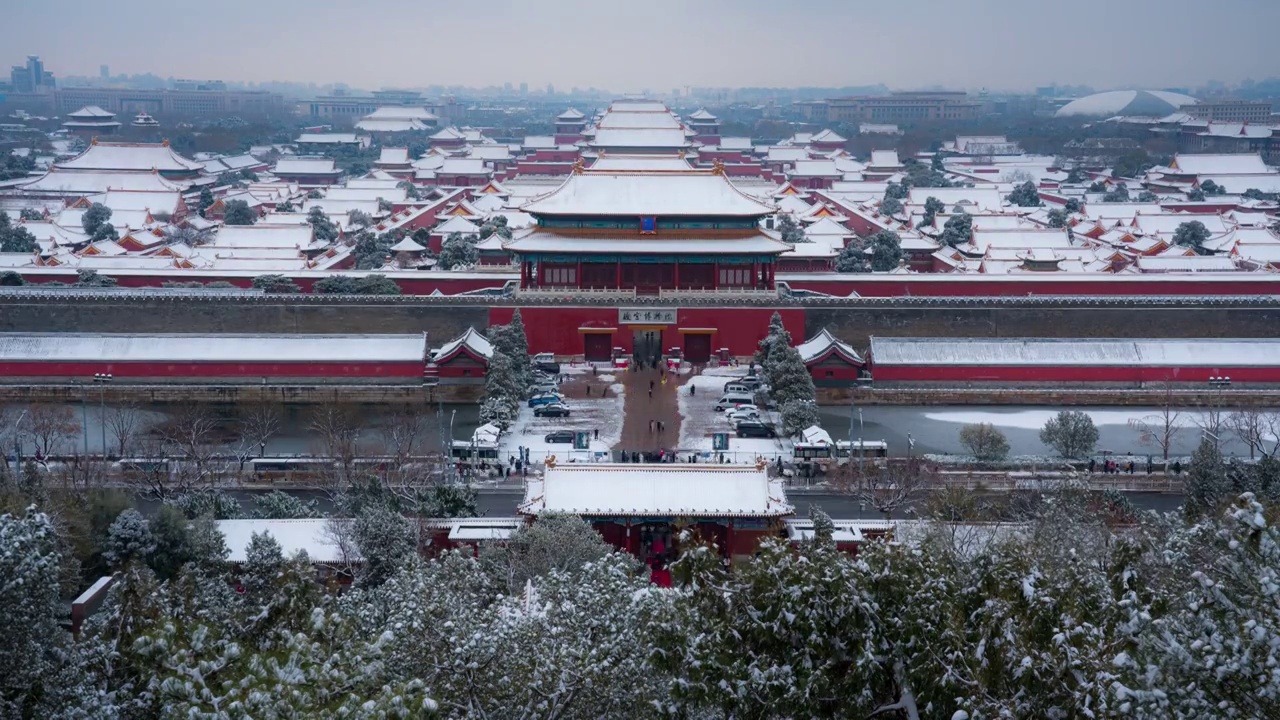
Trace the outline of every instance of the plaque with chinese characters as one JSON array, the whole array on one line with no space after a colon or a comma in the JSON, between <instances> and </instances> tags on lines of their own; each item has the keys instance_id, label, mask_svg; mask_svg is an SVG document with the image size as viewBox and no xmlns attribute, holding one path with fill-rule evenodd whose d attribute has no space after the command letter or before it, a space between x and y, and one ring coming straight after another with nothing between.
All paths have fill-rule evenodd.
<instances>
[{"instance_id":1,"label":"plaque with chinese characters","mask_svg":"<svg viewBox=\"0 0 1280 720\"><path fill-rule=\"evenodd\" d=\"M619 324L677 324L677 309L638 309L620 308L619 313Z\"/></svg>"}]
</instances>

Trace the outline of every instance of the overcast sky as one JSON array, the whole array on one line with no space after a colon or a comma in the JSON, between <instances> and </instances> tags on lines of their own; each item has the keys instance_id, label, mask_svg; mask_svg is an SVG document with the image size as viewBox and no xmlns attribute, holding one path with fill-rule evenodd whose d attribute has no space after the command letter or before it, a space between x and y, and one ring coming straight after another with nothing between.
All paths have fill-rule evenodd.
<instances>
[{"instance_id":1,"label":"overcast sky","mask_svg":"<svg viewBox=\"0 0 1280 720\"><path fill-rule=\"evenodd\" d=\"M461 84L475 86L527 82L534 88L600 87L622 92L664 91L683 86L840 86L882 83L899 90L941 85L967 89L1026 89L1055 82L1110 87L1193 87L1213 78L1231 83L1280 75L1280 51L1275 40L1280 23L1280 0L597 0L310 0L301 3L278 0L5 0L0 40L6 66L38 53L56 75L95 74L106 63L114 74L153 72L161 76L254 81L342 82L366 88Z\"/></svg>"}]
</instances>

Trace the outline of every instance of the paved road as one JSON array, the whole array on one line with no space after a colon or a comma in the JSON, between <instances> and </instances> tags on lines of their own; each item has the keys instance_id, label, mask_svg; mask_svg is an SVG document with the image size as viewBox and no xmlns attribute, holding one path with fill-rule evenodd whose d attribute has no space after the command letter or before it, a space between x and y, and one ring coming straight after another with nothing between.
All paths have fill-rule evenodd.
<instances>
[{"instance_id":1,"label":"paved road","mask_svg":"<svg viewBox=\"0 0 1280 720\"><path fill-rule=\"evenodd\" d=\"M807 516L810 506L816 504L830 515L838 519L876 519L882 516L873 509L863 508L856 499L848 496L826 492L812 493L798 491L790 494L789 499L796 507L796 515L802 517ZM478 495L478 505L482 515L490 517L512 516L523 496L523 489L484 489ZM1154 493L1125 493L1131 502L1139 509L1154 510L1169 512L1176 510L1182 503L1182 496ZM318 499L321 510L327 512L332 511L332 505L322 492L309 490L297 490L290 493L305 499ZM253 497L267 491L237 490L230 492L247 512L253 508ZM156 502L140 502L142 509L148 512L155 510ZM899 513L897 517L911 517L905 513Z\"/></svg>"},{"instance_id":2,"label":"paved road","mask_svg":"<svg viewBox=\"0 0 1280 720\"><path fill-rule=\"evenodd\" d=\"M672 447L680 436L680 416L678 410L676 376L666 375L668 383L661 382L665 374L653 369L634 371L623 372L621 379L626 389L623 426L620 439L613 449L630 451L653 452ZM663 430L650 432L650 421L663 423Z\"/></svg>"}]
</instances>

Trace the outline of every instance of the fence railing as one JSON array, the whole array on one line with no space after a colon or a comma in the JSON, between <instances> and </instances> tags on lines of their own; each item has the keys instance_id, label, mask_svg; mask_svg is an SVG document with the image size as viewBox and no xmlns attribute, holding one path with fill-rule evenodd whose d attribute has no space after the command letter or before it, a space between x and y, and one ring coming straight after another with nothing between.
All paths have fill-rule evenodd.
<instances>
[{"instance_id":1,"label":"fence railing","mask_svg":"<svg viewBox=\"0 0 1280 720\"><path fill-rule=\"evenodd\" d=\"M744 298L758 299L763 298L778 298L778 291L774 289L734 288L696 289L671 289L661 288L659 292L659 298L665 299Z\"/></svg>"},{"instance_id":2,"label":"fence railing","mask_svg":"<svg viewBox=\"0 0 1280 720\"><path fill-rule=\"evenodd\" d=\"M1073 475L1055 472L1003 471L943 471L937 474L937 488L959 488L977 490L1051 490L1057 488L1066 478L1074 478L1085 483L1092 490L1112 490L1128 492L1156 492L1179 493L1184 492L1184 483L1180 477L1163 474L1108 474L1100 473Z\"/></svg>"}]
</instances>

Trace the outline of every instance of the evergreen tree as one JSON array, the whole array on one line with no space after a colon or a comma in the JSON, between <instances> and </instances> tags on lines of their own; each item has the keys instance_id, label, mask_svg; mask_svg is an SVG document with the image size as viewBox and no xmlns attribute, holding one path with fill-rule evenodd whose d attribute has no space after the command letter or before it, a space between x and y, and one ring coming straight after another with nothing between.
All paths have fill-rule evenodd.
<instances>
[{"instance_id":1,"label":"evergreen tree","mask_svg":"<svg viewBox=\"0 0 1280 720\"><path fill-rule=\"evenodd\" d=\"M488 363L485 381L485 393L481 408L481 422L492 422L504 431L514 422L521 402L527 394L528 385L522 381L515 363L508 354L495 346Z\"/></svg>"},{"instance_id":2,"label":"evergreen tree","mask_svg":"<svg viewBox=\"0 0 1280 720\"><path fill-rule=\"evenodd\" d=\"M92 707L78 715L75 706L90 696L82 672L75 665L81 661L70 643L70 635L57 624L63 612L59 589L59 540L55 526L48 516L30 506L22 516L0 515L0 604L7 627L0 635L0 718L52 718L95 717Z\"/></svg>"},{"instance_id":3,"label":"evergreen tree","mask_svg":"<svg viewBox=\"0 0 1280 720\"><path fill-rule=\"evenodd\" d=\"M1104 193L1103 202L1110 203L1123 203L1131 201L1128 188L1125 183L1118 183L1114 189Z\"/></svg>"},{"instance_id":4,"label":"evergreen tree","mask_svg":"<svg viewBox=\"0 0 1280 720\"><path fill-rule=\"evenodd\" d=\"M191 492L187 492L165 501L178 509L189 519L194 519L206 515L220 520L240 518L242 514L239 502L230 494L220 489L202 489Z\"/></svg>"},{"instance_id":5,"label":"evergreen tree","mask_svg":"<svg viewBox=\"0 0 1280 720\"><path fill-rule=\"evenodd\" d=\"M833 537L835 528L832 518L817 505L810 505L809 514L811 520L813 524L813 541L818 544L829 545L834 545L834 541Z\"/></svg>"},{"instance_id":6,"label":"evergreen tree","mask_svg":"<svg viewBox=\"0 0 1280 720\"><path fill-rule=\"evenodd\" d=\"M167 580L175 576L183 565L196 559L188 519L174 507L163 504L147 522L153 538L154 546L146 560L160 580Z\"/></svg>"},{"instance_id":7,"label":"evergreen tree","mask_svg":"<svg viewBox=\"0 0 1280 720\"><path fill-rule=\"evenodd\" d=\"M0 227L0 252L9 253L35 253L39 248L36 238L27 228L20 226L7 227Z\"/></svg>"},{"instance_id":8,"label":"evergreen tree","mask_svg":"<svg viewBox=\"0 0 1280 720\"><path fill-rule=\"evenodd\" d=\"M1010 202L1021 207L1037 207L1042 205L1036 184L1033 181L1029 180L1016 187L1009 197Z\"/></svg>"},{"instance_id":9,"label":"evergreen tree","mask_svg":"<svg viewBox=\"0 0 1280 720\"><path fill-rule=\"evenodd\" d=\"M1040 433L1041 442L1053 448L1064 458L1078 458L1086 456L1093 451L1099 436L1098 431L1091 417L1086 413L1079 411L1061 411L1046 422Z\"/></svg>"},{"instance_id":10,"label":"evergreen tree","mask_svg":"<svg viewBox=\"0 0 1280 720\"><path fill-rule=\"evenodd\" d=\"M787 435L794 435L812 426L820 425L821 420L817 405L813 400L797 400L793 399L781 404L780 411L783 433Z\"/></svg>"},{"instance_id":11,"label":"evergreen tree","mask_svg":"<svg viewBox=\"0 0 1280 720\"><path fill-rule=\"evenodd\" d=\"M1154 193L1148 190L1144 190L1137 196L1137 202L1144 203L1154 203L1158 201L1158 196Z\"/></svg>"},{"instance_id":12,"label":"evergreen tree","mask_svg":"<svg viewBox=\"0 0 1280 720\"><path fill-rule=\"evenodd\" d=\"M197 213L202 217L204 216L205 212L215 201L211 191L208 187L205 187L200 190L197 206Z\"/></svg>"},{"instance_id":13,"label":"evergreen tree","mask_svg":"<svg viewBox=\"0 0 1280 720\"><path fill-rule=\"evenodd\" d=\"M1069 214L1074 214L1080 212L1082 207L1080 201L1075 198L1071 198L1066 201L1063 209Z\"/></svg>"},{"instance_id":14,"label":"evergreen tree","mask_svg":"<svg viewBox=\"0 0 1280 720\"><path fill-rule=\"evenodd\" d=\"M1232 490L1227 474L1227 469L1217 442L1206 435L1192 455L1185 481L1185 493L1190 504L1201 512L1214 512Z\"/></svg>"},{"instance_id":15,"label":"evergreen tree","mask_svg":"<svg viewBox=\"0 0 1280 720\"><path fill-rule=\"evenodd\" d=\"M934 225L937 213L945 211L945 207L944 203L934 196L928 196L925 202L924 209L924 215L919 226L926 227L930 227Z\"/></svg>"},{"instance_id":16,"label":"evergreen tree","mask_svg":"<svg viewBox=\"0 0 1280 720\"><path fill-rule=\"evenodd\" d=\"M951 247L955 247L969 242L972 236L972 218L969 214L962 212L949 217L944 226L940 242Z\"/></svg>"},{"instance_id":17,"label":"evergreen tree","mask_svg":"<svg viewBox=\"0 0 1280 720\"><path fill-rule=\"evenodd\" d=\"M323 207L315 206L308 211L306 222L312 226L315 239L320 242L331 243L337 240L340 234L337 226L324 212Z\"/></svg>"},{"instance_id":18,"label":"evergreen tree","mask_svg":"<svg viewBox=\"0 0 1280 720\"><path fill-rule=\"evenodd\" d=\"M473 235L464 236L460 233L451 233L442 244L441 251L436 266L444 270L463 269L474 266L479 260L479 252L476 246L477 238Z\"/></svg>"},{"instance_id":19,"label":"evergreen tree","mask_svg":"<svg viewBox=\"0 0 1280 720\"><path fill-rule=\"evenodd\" d=\"M780 233L782 241L792 245L799 243L808 242L803 229L795 220L791 214L787 213L783 213L778 215L778 229Z\"/></svg>"},{"instance_id":20,"label":"evergreen tree","mask_svg":"<svg viewBox=\"0 0 1280 720\"><path fill-rule=\"evenodd\" d=\"M22 286L26 284L25 279L18 273L14 271L0 271L0 287L11 287Z\"/></svg>"},{"instance_id":21,"label":"evergreen tree","mask_svg":"<svg viewBox=\"0 0 1280 720\"><path fill-rule=\"evenodd\" d=\"M1053 209L1048 211L1047 216L1049 227L1054 228L1062 228L1066 226L1067 213L1061 209Z\"/></svg>"},{"instance_id":22,"label":"evergreen tree","mask_svg":"<svg viewBox=\"0 0 1280 720\"><path fill-rule=\"evenodd\" d=\"M108 207L100 203L95 202L81 215L81 224L84 232L92 238L97 236L99 229L105 224L109 225L109 221L112 216L112 210Z\"/></svg>"},{"instance_id":23,"label":"evergreen tree","mask_svg":"<svg viewBox=\"0 0 1280 720\"><path fill-rule=\"evenodd\" d=\"M320 294L334 294L349 295L356 294L357 283L354 277L343 275L333 275L315 282L312 287L314 292Z\"/></svg>"},{"instance_id":24,"label":"evergreen tree","mask_svg":"<svg viewBox=\"0 0 1280 720\"><path fill-rule=\"evenodd\" d=\"M381 274L374 273L354 280L354 290L356 294L367 295L400 295L402 292L399 284L386 276Z\"/></svg>"},{"instance_id":25,"label":"evergreen tree","mask_svg":"<svg viewBox=\"0 0 1280 720\"><path fill-rule=\"evenodd\" d=\"M843 248L837 256L835 264L835 271L843 273L865 273L871 271L871 266L861 241L856 238Z\"/></svg>"},{"instance_id":26,"label":"evergreen tree","mask_svg":"<svg viewBox=\"0 0 1280 720\"><path fill-rule=\"evenodd\" d=\"M872 252L870 262L871 269L878 272L885 272L898 268L903 256L900 239L896 232L885 230L881 230L872 236L869 241Z\"/></svg>"},{"instance_id":27,"label":"evergreen tree","mask_svg":"<svg viewBox=\"0 0 1280 720\"><path fill-rule=\"evenodd\" d=\"M157 547L148 522L137 510L131 508L123 511L112 524L109 530L104 553L104 557L111 567L117 569L123 568L132 561L145 561Z\"/></svg>"},{"instance_id":28,"label":"evergreen tree","mask_svg":"<svg viewBox=\"0 0 1280 720\"><path fill-rule=\"evenodd\" d=\"M795 401L814 402L816 397L816 391L810 374L798 350L792 346L781 343L775 343L770 350L769 360L765 366L769 382L771 396L780 408L785 408L788 403Z\"/></svg>"},{"instance_id":29,"label":"evergreen tree","mask_svg":"<svg viewBox=\"0 0 1280 720\"><path fill-rule=\"evenodd\" d=\"M766 335L758 344L758 348L753 357L753 363L763 369L767 376L768 372L766 368L771 350L775 344L782 344L789 346L793 343L790 333L786 330L780 313L776 311L771 316Z\"/></svg>"},{"instance_id":30,"label":"evergreen tree","mask_svg":"<svg viewBox=\"0 0 1280 720\"><path fill-rule=\"evenodd\" d=\"M375 587L385 582L401 568L416 551L412 528L404 516L384 503L370 503L353 521L354 535L362 560L358 581L363 587Z\"/></svg>"},{"instance_id":31,"label":"evergreen tree","mask_svg":"<svg viewBox=\"0 0 1280 720\"><path fill-rule=\"evenodd\" d=\"M255 499L255 507L252 513L253 517L269 519L292 519L317 518L321 516L316 499L305 501L294 495L277 490L258 495Z\"/></svg>"},{"instance_id":32,"label":"evergreen tree","mask_svg":"<svg viewBox=\"0 0 1280 720\"><path fill-rule=\"evenodd\" d=\"M879 210L881 214L892 217L896 217L902 214L904 209L900 200L891 197L887 197L881 202Z\"/></svg>"},{"instance_id":33,"label":"evergreen tree","mask_svg":"<svg viewBox=\"0 0 1280 720\"><path fill-rule=\"evenodd\" d=\"M258 276L253 279L251 285L255 289L260 289L269 294L292 294L299 293L301 289L293 280L283 275L277 274L266 275Z\"/></svg>"},{"instance_id":34,"label":"evergreen tree","mask_svg":"<svg viewBox=\"0 0 1280 720\"><path fill-rule=\"evenodd\" d=\"M353 209L347 212L347 227L366 228L374 224L374 220L368 213L358 209Z\"/></svg>"},{"instance_id":35,"label":"evergreen tree","mask_svg":"<svg viewBox=\"0 0 1280 720\"><path fill-rule=\"evenodd\" d=\"M1009 453L1009 445L1005 435L989 423L966 424L960 431L959 437L961 444L965 446L975 458L981 461L992 461L1003 460Z\"/></svg>"},{"instance_id":36,"label":"evergreen tree","mask_svg":"<svg viewBox=\"0 0 1280 720\"><path fill-rule=\"evenodd\" d=\"M247 600L255 605L265 605L270 599L285 565L285 560L280 543L270 534L265 532L251 534L250 541L245 549L245 561L241 569L240 580Z\"/></svg>"},{"instance_id":37,"label":"evergreen tree","mask_svg":"<svg viewBox=\"0 0 1280 720\"><path fill-rule=\"evenodd\" d=\"M520 310L518 307L514 312L510 324L490 327L489 338L495 349L503 352L513 365L515 387L520 389L514 399L521 400L527 397L528 389L532 387L534 380L534 374L528 344L527 335Z\"/></svg>"},{"instance_id":38,"label":"evergreen tree","mask_svg":"<svg viewBox=\"0 0 1280 720\"><path fill-rule=\"evenodd\" d=\"M1173 238L1173 243L1178 246L1192 248L1197 254L1202 255L1208 254L1205 244L1210 238L1210 233L1204 224L1197 220L1182 223L1176 228Z\"/></svg>"},{"instance_id":39,"label":"evergreen tree","mask_svg":"<svg viewBox=\"0 0 1280 720\"><path fill-rule=\"evenodd\" d=\"M243 200L231 200L226 203L225 208L225 212L223 220L225 225L230 226L240 226L253 225L258 219L257 213Z\"/></svg>"}]
</instances>

